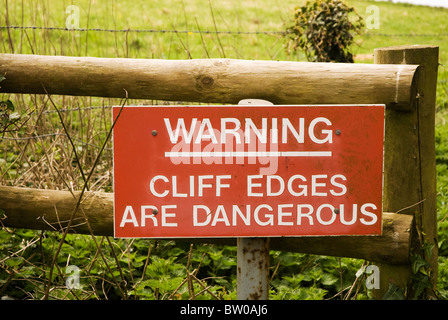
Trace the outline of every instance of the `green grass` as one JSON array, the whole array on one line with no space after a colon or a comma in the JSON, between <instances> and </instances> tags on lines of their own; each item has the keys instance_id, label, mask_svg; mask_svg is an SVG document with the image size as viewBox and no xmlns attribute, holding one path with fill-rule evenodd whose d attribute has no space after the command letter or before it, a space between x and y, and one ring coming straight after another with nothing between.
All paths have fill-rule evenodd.
<instances>
[{"instance_id":1,"label":"green grass","mask_svg":"<svg viewBox=\"0 0 448 320\"><path fill-rule=\"evenodd\" d=\"M65 22L68 15L64 12L68 4L77 5L80 9L80 28L120 29L189 30L213 31L217 30L234 31L283 31L291 10L294 6L294 1L228 1L212 2L211 7L207 1L141 1L114 1L110 2L88 1L59 1L55 4L44 1L31 1L29 6L22 7L20 2L9 3L8 13L10 25L65 27ZM29 39L21 30L11 31L15 39L21 39L13 49L18 53L66 54L108 57L124 57L186 59L191 58L223 57L247 59L284 59L281 40L278 36L242 36L188 33L184 34L139 33L79 32L69 33L65 32L27 31ZM8 43L4 40L3 44L5 50ZM5 31L2 37L6 37Z\"/></svg>"},{"instance_id":2,"label":"green grass","mask_svg":"<svg viewBox=\"0 0 448 320\"><path fill-rule=\"evenodd\" d=\"M358 13L366 17L366 7L373 4L378 6L380 10L380 29L367 30L366 35L361 38L357 52L364 53L373 53L373 48L401 45L417 44L426 45L436 45L440 47L440 55L442 63L448 60L448 46L446 34L448 33L446 26L446 20L448 16L448 9L444 9L404 4L395 4L388 2L360 1L349 1L349 3L357 8ZM375 34L401 35L407 34L413 36L375 36ZM427 34L431 35L440 34L445 34L445 37L431 36L418 36L422 34Z\"/></svg>"},{"instance_id":3,"label":"green grass","mask_svg":"<svg viewBox=\"0 0 448 320\"><path fill-rule=\"evenodd\" d=\"M80 10L80 28L129 29L129 32L44 30L36 29L1 29L0 34L0 52L6 53L170 59L211 58L303 60L304 54L287 54L284 38L278 34L217 34L212 31L283 31L293 22L293 9L306 1L255 0L243 1L201 1L156 0L148 1L74 1L24 0L0 2L0 26L10 25L64 28L68 14L64 11L68 5L77 5ZM187 299L193 297L197 299L234 299L236 295L236 248L230 247L176 243L170 241L124 240L78 235L68 235L57 258L49 293L50 299ZM448 152L448 127L446 123L448 106L448 37L436 36L448 32L446 25L448 10L383 2L347 1L366 19L366 6L374 4L380 8L380 30L367 30L357 38L353 50L356 62L372 63L373 48L409 44L436 45L440 46L440 63L437 96L437 141L438 203L440 262L439 292L445 296L448 292ZM356 259L327 257L271 251L271 299L338 299L345 298L368 299L372 294L355 275L364 262ZM28 140L0 140L0 184L56 189L81 188L83 182L70 144L64 136ZM50 265L60 238L59 233L24 230L1 230L0 235L0 296L7 295L20 299L41 299L48 288ZM120 103L116 100L85 97L53 97L58 107L68 109L96 107L90 110L65 112L61 116L75 142L82 170L89 170L110 126L110 109L101 107ZM11 99L22 116L24 126L5 136L10 138L62 133L61 121L46 97L30 95L2 95L0 100ZM112 192L110 143L93 177L94 190ZM81 288L70 291L65 287L66 265L78 265L81 270ZM153 30L202 31L187 33L133 32L133 30ZM209 286L208 290L196 296L203 288ZM147 103L165 103L158 101L143 101Z\"/></svg>"},{"instance_id":4,"label":"green grass","mask_svg":"<svg viewBox=\"0 0 448 320\"><path fill-rule=\"evenodd\" d=\"M68 15L65 11L66 7L72 4L80 8L80 28L125 29L181 30L222 31L283 31L292 22L294 7L304 3L304 0L292 1L267 0L259 1L226 1L212 2L211 7L207 1L142 1L57 1L24 1L24 7L21 1L8 2L8 19L10 25L57 27L64 27ZM98 56L105 57L127 57L186 59L190 58L221 57L248 59L287 59L282 38L275 35L225 35L188 33L184 34L137 33L79 32L28 30L9 30L14 39L14 53L62 54ZM354 48L355 53L373 53L373 49L377 47L406 44L432 44L441 46L441 62L446 61L447 44L446 37L401 37L376 36L373 34L434 34L447 33L446 24L447 9L436 9L427 7L358 0L347 2L355 7L360 15L366 18L366 6L374 4L380 8L380 30L366 30L366 35L359 38L357 44ZM2 40L3 50L10 52L8 41ZM7 34L4 30L2 34L3 39L7 39ZM5 16L0 21L5 25Z\"/></svg>"}]
</instances>

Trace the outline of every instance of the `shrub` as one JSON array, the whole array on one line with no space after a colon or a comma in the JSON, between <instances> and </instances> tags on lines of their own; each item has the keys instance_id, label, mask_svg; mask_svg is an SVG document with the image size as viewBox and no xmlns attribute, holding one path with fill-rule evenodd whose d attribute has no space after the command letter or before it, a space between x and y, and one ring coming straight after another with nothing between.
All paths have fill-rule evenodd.
<instances>
[{"instance_id":1,"label":"shrub","mask_svg":"<svg viewBox=\"0 0 448 320\"><path fill-rule=\"evenodd\" d=\"M294 18L294 24L287 28L287 34L289 38L289 48L295 51L299 48L303 49L307 57L308 61L323 62L353 62L353 54L348 50L354 39L354 35L360 33L364 24L361 16L356 13L355 9L338 0L317 0L313 2L307 2L305 6L296 8Z\"/></svg>"}]
</instances>

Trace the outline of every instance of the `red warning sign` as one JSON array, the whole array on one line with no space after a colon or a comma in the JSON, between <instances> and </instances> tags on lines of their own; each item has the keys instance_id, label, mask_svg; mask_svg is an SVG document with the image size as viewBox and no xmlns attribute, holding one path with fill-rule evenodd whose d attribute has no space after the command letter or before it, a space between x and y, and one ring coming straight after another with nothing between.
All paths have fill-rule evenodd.
<instances>
[{"instance_id":1,"label":"red warning sign","mask_svg":"<svg viewBox=\"0 0 448 320\"><path fill-rule=\"evenodd\" d=\"M130 106L123 109L114 128L114 228L116 237L159 238L215 237L378 235L382 232L382 187L384 116L384 105L331 106ZM121 107L114 107L113 112L114 120L118 115Z\"/></svg>"}]
</instances>

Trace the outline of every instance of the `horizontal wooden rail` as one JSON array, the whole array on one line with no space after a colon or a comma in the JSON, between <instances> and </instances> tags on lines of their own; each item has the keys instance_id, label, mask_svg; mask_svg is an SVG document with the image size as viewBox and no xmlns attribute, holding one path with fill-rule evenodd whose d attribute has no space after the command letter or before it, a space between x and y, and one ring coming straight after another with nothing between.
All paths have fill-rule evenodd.
<instances>
[{"instance_id":1,"label":"horizontal wooden rail","mask_svg":"<svg viewBox=\"0 0 448 320\"><path fill-rule=\"evenodd\" d=\"M359 258L381 263L396 264L402 264L409 263L410 233L413 216L404 214L383 213L383 234L379 236L347 236L325 237L286 237L270 238L270 249L276 250L345 257ZM63 230L76 206L80 192L59 191L0 186L0 207L6 215L1 221L4 226L15 228L22 228L42 230ZM89 234L113 236L113 193L86 192L82 199L81 205L73 221L70 232ZM210 243L236 245L237 240L228 238L204 238L202 239L175 239L179 241L187 241L197 243Z\"/></svg>"},{"instance_id":2,"label":"horizontal wooden rail","mask_svg":"<svg viewBox=\"0 0 448 320\"><path fill-rule=\"evenodd\" d=\"M390 108L401 110L409 109L416 94L414 81L418 65L396 65L328 63L219 59L168 60L53 56L10 54L0 54L0 73L7 78L0 84L0 92L7 93L54 94L65 95L111 97L121 98L127 96L133 99L144 99L236 104L241 100L249 98L264 99L276 104L385 104Z\"/></svg>"}]
</instances>

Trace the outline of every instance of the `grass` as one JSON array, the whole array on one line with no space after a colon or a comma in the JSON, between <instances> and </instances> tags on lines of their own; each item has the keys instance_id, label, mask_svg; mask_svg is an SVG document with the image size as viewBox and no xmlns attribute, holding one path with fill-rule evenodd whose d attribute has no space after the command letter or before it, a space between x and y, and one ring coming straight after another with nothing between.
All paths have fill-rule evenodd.
<instances>
[{"instance_id":1,"label":"grass","mask_svg":"<svg viewBox=\"0 0 448 320\"><path fill-rule=\"evenodd\" d=\"M209 3L205 2L200 6L198 2L176 1L139 1L103 2L81 1L61 1L54 5L44 1L33 2L28 6L22 7L20 2L10 3L8 8L9 24L14 25L65 27L65 22L68 15L64 12L68 4L77 5L80 9L80 28L120 29L189 30L213 31L218 30L243 31L283 31L293 1L276 1L250 2L224 1ZM67 37L62 37L60 32L33 31L28 30L27 35L18 30L11 32L21 40L14 48L17 53L41 52L47 54L59 54L86 55L106 57L130 57L174 59L217 57L260 58L275 58L278 50L270 51L271 44L281 44L278 37L269 36L263 37L237 37L226 35L188 33L182 34L139 33L81 32L75 32ZM4 47L8 45L8 41L3 41Z\"/></svg>"},{"instance_id":2,"label":"grass","mask_svg":"<svg viewBox=\"0 0 448 320\"><path fill-rule=\"evenodd\" d=\"M56 2L23 0L8 2L8 14L3 19L3 26L7 16L9 25L39 26L64 28L68 14L64 11L68 5L77 5L80 10L80 28L92 28L129 30L184 30L252 32L259 31L283 31L292 21L294 7L304 3L304 0L292 1L265 0L261 1L235 1L203 2L200 6L198 1L117 1L105 2L88 0L80 1L60 1ZM27 53L81 55L108 57L169 58L174 59L229 57L227 58L287 60L282 37L277 35L225 35L189 33L173 34L122 32L118 33L104 32L65 32L37 30L9 30L14 40L13 48L15 53ZM366 7L373 4L380 8L380 30L366 30L366 35L358 38L358 44L354 49L355 53L373 53L374 48L384 46L406 44L432 44L441 46L441 62L446 61L447 44L443 37L416 36L420 34L447 34L445 21L448 9L436 9L427 7L358 0L347 2L355 7L360 15L367 18ZM3 51L11 52L6 32L2 32ZM373 36L378 33L385 34L415 34L411 37L397 36Z\"/></svg>"},{"instance_id":3,"label":"grass","mask_svg":"<svg viewBox=\"0 0 448 320\"><path fill-rule=\"evenodd\" d=\"M306 1L255 0L245 1L171 1L99 1L1 0L0 26L9 25L64 28L67 17L66 9L69 4L80 8L80 28L120 29L126 32L24 29L1 29L0 34L0 52L5 53L170 59L217 58L280 60L304 60L304 54L291 54L286 51L284 37L264 31L284 31L293 19L293 9ZM236 251L234 247L186 244L169 241L125 240L69 234L63 243L50 280L49 269L61 237L59 233L3 229L0 233L0 296L8 295L20 299L165 299L211 299L215 298L232 299L236 298ZM110 127L110 106L120 104L119 100L87 97L53 97L56 106L63 111L60 119L48 97L32 95L3 95L0 100L11 99L21 115L17 130L5 134L0 141L0 184L40 188L79 190L83 184L80 169L89 172ZM439 45L440 49L440 64L437 97L437 140L438 200L440 263L439 291L443 295L448 291L448 240L446 234L448 227L448 131L446 123L448 106L448 38L436 34L446 34L447 10L400 4L357 0L348 2L366 19L366 6L374 4L380 8L380 30L368 30L357 38L353 51L357 55L356 62L372 63L373 48L405 44ZM316 256L273 251L271 255L271 299L369 299L371 294L355 274L365 261L354 259ZM108 143L92 178L91 189L112 192L112 147ZM67 290L65 281L69 275L65 271L68 265L80 266L81 289ZM65 124L77 150L76 155L60 123ZM257 34L214 33L215 31L262 32ZM135 32L131 30L176 30L180 32ZM137 101L141 103L167 103L162 101Z\"/></svg>"}]
</instances>

